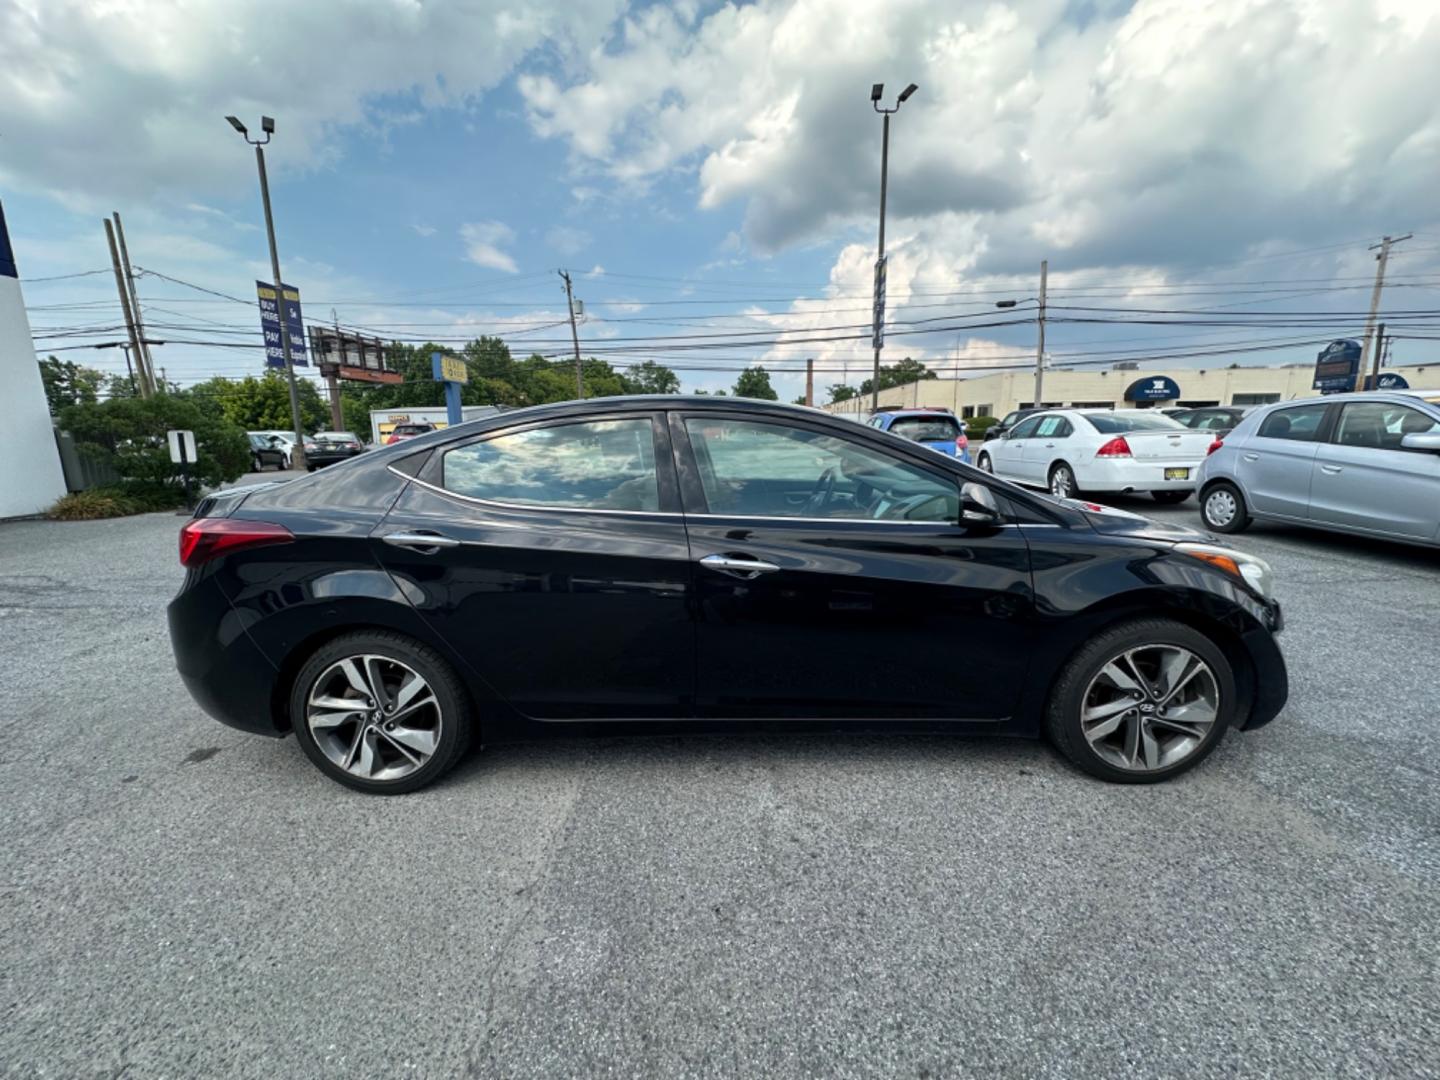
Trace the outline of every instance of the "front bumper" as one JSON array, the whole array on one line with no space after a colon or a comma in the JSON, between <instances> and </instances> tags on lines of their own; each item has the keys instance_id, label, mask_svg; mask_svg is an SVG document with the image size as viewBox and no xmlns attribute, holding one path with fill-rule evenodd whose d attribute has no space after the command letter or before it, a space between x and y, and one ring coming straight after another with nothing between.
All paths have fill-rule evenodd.
<instances>
[{"instance_id":1,"label":"front bumper","mask_svg":"<svg viewBox=\"0 0 1440 1080\"><path fill-rule=\"evenodd\" d=\"M1273 616L1273 631L1258 628L1242 636L1242 642L1248 653L1255 674L1254 695L1248 717L1241 726L1245 730L1251 730L1264 726L1276 717L1288 700L1288 670L1278 642L1274 635L1284 624L1277 606Z\"/></svg>"}]
</instances>

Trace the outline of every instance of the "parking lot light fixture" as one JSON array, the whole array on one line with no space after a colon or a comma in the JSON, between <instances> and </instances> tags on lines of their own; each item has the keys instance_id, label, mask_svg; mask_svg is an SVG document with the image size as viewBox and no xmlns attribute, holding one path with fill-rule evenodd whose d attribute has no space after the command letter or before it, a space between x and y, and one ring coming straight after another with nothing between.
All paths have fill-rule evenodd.
<instances>
[{"instance_id":1,"label":"parking lot light fixture","mask_svg":"<svg viewBox=\"0 0 1440 1080\"><path fill-rule=\"evenodd\" d=\"M883 116L879 228L874 286L873 335L874 355L872 377L871 406L872 412L878 409L883 320L882 299L885 256L885 221L888 183L888 146L891 115L899 111L901 105L918 90L917 84L909 84L897 99L893 107L886 108L881 105L884 89L884 83L874 83L871 94L872 109Z\"/></svg>"}]
</instances>

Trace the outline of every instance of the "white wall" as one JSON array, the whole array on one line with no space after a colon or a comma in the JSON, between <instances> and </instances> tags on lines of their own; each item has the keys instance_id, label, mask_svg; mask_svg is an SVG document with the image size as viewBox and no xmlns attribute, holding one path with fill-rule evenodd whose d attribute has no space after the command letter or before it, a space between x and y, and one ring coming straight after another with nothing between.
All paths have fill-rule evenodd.
<instances>
[{"instance_id":1,"label":"white wall","mask_svg":"<svg viewBox=\"0 0 1440 1080\"><path fill-rule=\"evenodd\" d=\"M65 493L66 489L28 320L18 279L14 275L3 215L0 210L0 402L4 405L5 419L0 425L0 519L40 513Z\"/></svg>"}]
</instances>

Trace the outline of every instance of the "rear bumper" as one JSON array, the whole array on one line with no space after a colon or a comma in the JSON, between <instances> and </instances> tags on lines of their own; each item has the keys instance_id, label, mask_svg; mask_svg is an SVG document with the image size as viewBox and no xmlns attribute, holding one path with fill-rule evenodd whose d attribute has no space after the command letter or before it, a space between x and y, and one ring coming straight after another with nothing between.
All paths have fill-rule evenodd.
<instances>
[{"instance_id":1,"label":"rear bumper","mask_svg":"<svg viewBox=\"0 0 1440 1080\"><path fill-rule=\"evenodd\" d=\"M172 647L181 679L194 700L211 717L234 728L277 738L287 733L277 722L271 698L278 671L264 656L242 626L240 616L211 577L184 589L166 609Z\"/></svg>"},{"instance_id":2,"label":"rear bumper","mask_svg":"<svg viewBox=\"0 0 1440 1080\"><path fill-rule=\"evenodd\" d=\"M1075 470L1078 485L1085 491L1186 491L1194 489L1202 460L1192 459L1156 462L1127 460L1108 461L1096 459ZM1165 475L1166 469L1188 469L1188 476L1181 480L1166 480Z\"/></svg>"}]
</instances>

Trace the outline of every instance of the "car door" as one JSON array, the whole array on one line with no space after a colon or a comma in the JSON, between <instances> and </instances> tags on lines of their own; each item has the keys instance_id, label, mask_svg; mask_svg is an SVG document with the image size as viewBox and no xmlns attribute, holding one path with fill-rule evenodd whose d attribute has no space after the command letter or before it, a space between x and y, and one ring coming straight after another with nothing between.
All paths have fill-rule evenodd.
<instances>
[{"instance_id":1,"label":"car door","mask_svg":"<svg viewBox=\"0 0 1440 1080\"><path fill-rule=\"evenodd\" d=\"M1031 437L1027 438L1022 445L1021 453L1024 477L1028 482L1047 483L1050 464L1060 458L1070 459L1066 451L1073 441L1074 427L1068 419L1058 414L1048 414L1040 418Z\"/></svg>"},{"instance_id":2,"label":"car door","mask_svg":"<svg viewBox=\"0 0 1440 1080\"><path fill-rule=\"evenodd\" d=\"M580 420L560 419L494 431L436 449L373 534L377 555L425 618L504 699L527 716L540 720L673 718L691 715L694 677L694 627L688 603L692 572L663 414L625 412Z\"/></svg>"},{"instance_id":3,"label":"car door","mask_svg":"<svg viewBox=\"0 0 1440 1080\"><path fill-rule=\"evenodd\" d=\"M1016 480L1028 480L1025 470L1024 452L1025 442L1033 436L1041 420L1042 416L1030 416L1023 420L1002 437L987 444L986 451L990 456L993 470L997 475Z\"/></svg>"},{"instance_id":4,"label":"car door","mask_svg":"<svg viewBox=\"0 0 1440 1080\"><path fill-rule=\"evenodd\" d=\"M671 414L692 558L697 602L697 712L704 718L891 718L1000 719L1012 714L1024 679L1033 607L1028 549L1020 529L1012 526L961 527L958 523L959 476L921 463L929 450L895 451L868 439L843 437L831 427L799 420L744 417L697 411ZM769 494L777 480L787 489L811 492L803 506L777 504Z\"/></svg>"},{"instance_id":5,"label":"car door","mask_svg":"<svg viewBox=\"0 0 1440 1080\"><path fill-rule=\"evenodd\" d=\"M1308 516L1313 467L1317 451L1332 425L1330 404L1322 401L1272 410L1262 418L1254 434L1245 439L1239 450L1236 474L1242 485L1247 502L1255 511L1268 516L1302 520Z\"/></svg>"},{"instance_id":6,"label":"car door","mask_svg":"<svg viewBox=\"0 0 1440 1080\"><path fill-rule=\"evenodd\" d=\"M1343 403L1330 441L1318 445L1311 485L1310 517L1313 522L1407 539L1433 539L1440 528L1440 456L1430 451L1405 450L1401 444L1405 434L1440 431L1440 421L1414 406L1382 401L1354 401Z\"/></svg>"}]
</instances>

